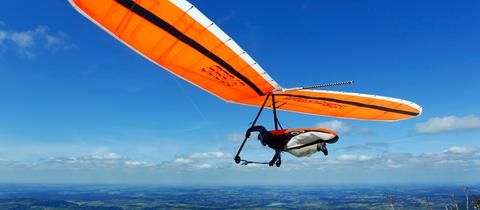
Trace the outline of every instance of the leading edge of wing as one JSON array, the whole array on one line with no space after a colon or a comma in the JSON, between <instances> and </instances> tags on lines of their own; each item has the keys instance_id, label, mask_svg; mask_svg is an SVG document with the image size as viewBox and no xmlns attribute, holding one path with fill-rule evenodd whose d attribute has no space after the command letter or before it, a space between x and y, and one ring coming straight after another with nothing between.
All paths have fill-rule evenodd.
<instances>
[{"instance_id":1,"label":"leading edge of wing","mask_svg":"<svg viewBox=\"0 0 480 210\"><path fill-rule=\"evenodd\" d=\"M168 0L182 10L187 14L217 37L227 46L248 64L260 75L274 87L276 88L280 88L279 84L274 80L272 78L258 63L229 36L212 21L193 5L186 0Z\"/></svg>"}]
</instances>

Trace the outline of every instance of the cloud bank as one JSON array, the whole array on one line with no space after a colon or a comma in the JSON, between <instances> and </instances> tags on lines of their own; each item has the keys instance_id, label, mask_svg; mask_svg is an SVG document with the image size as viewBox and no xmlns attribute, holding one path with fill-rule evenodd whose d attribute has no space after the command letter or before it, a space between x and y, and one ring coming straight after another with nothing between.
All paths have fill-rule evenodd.
<instances>
[{"instance_id":1,"label":"cloud bank","mask_svg":"<svg viewBox=\"0 0 480 210\"><path fill-rule=\"evenodd\" d=\"M451 116L430 118L425 122L418 123L416 126L417 133L427 134L431 134L447 132L451 132L461 130L476 129L480 129L480 118L474 115L464 116L460 116L462 117L452 115Z\"/></svg>"},{"instance_id":2,"label":"cloud bank","mask_svg":"<svg viewBox=\"0 0 480 210\"><path fill-rule=\"evenodd\" d=\"M388 182L445 182L478 180L477 176L480 171L480 162L479 147L453 146L438 152L423 153L419 154L386 152L375 155L356 151L347 151L331 157L315 156L307 158L294 158L285 154L283 164L281 168L258 165L241 166L234 164L231 155L220 151L205 152L179 156L167 161L153 162L126 157L114 152L107 152L75 157L52 157L44 158L34 163L23 163L19 161L0 159L0 180L54 181L76 182L81 181L86 182L90 181L132 183L183 184L317 184ZM321 182L318 177L323 177Z\"/></svg>"},{"instance_id":3,"label":"cloud bank","mask_svg":"<svg viewBox=\"0 0 480 210\"><path fill-rule=\"evenodd\" d=\"M116 153L110 152L108 153L104 153L89 155L78 157L50 157L42 159L42 163L44 163L48 165L59 166L67 168L71 168L75 169L82 168L104 168L127 167L152 167L157 165L151 162L136 160L130 158L126 158Z\"/></svg>"}]
</instances>

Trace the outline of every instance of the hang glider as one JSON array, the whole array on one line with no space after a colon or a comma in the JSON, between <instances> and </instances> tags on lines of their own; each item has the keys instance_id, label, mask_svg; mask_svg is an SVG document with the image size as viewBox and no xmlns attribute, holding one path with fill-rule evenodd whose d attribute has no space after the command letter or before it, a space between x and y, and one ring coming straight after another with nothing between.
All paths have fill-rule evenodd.
<instances>
[{"instance_id":1,"label":"hang glider","mask_svg":"<svg viewBox=\"0 0 480 210\"><path fill-rule=\"evenodd\" d=\"M216 25L196 8L185 0L70 0L71 4L83 15L129 47L152 62L181 78L228 102L257 106L262 106L266 96L272 94L276 100L276 108L272 102L265 103L265 107L309 114L352 119L392 121L405 119L421 115L422 108L414 103L408 101L386 97L362 94L330 91L293 89L284 89L268 75L261 66Z\"/></svg>"}]
</instances>

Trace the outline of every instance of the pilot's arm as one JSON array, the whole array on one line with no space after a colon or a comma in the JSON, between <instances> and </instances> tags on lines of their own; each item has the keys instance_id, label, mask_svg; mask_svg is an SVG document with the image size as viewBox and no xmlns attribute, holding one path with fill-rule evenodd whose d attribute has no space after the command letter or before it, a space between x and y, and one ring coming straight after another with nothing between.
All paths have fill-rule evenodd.
<instances>
[{"instance_id":1,"label":"pilot's arm","mask_svg":"<svg viewBox=\"0 0 480 210\"><path fill-rule=\"evenodd\" d=\"M245 135L246 135L246 138L249 138L251 134L251 132L259 132L263 135L267 133L268 132L265 128L264 126L258 125L260 126L255 126L248 129Z\"/></svg>"}]
</instances>

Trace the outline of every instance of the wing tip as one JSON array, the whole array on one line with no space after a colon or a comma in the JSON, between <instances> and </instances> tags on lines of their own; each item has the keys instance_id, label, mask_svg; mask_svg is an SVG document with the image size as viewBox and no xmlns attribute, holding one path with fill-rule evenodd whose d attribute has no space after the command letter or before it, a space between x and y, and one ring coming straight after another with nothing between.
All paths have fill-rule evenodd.
<instances>
[{"instance_id":1,"label":"wing tip","mask_svg":"<svg viewBox=\"0 0 480 210\"><path fill-rule=\"evenodd\" d=\"M412 113L416 113L412 115L410 115L412 116L404 119L406 119L420 116L421 115L423 111L423 107L422 107L419 105L413 102L403 100L401 103L410 107L411 107L411 108L416 110L417 111Z\"/></svg>"}]
</instances>

